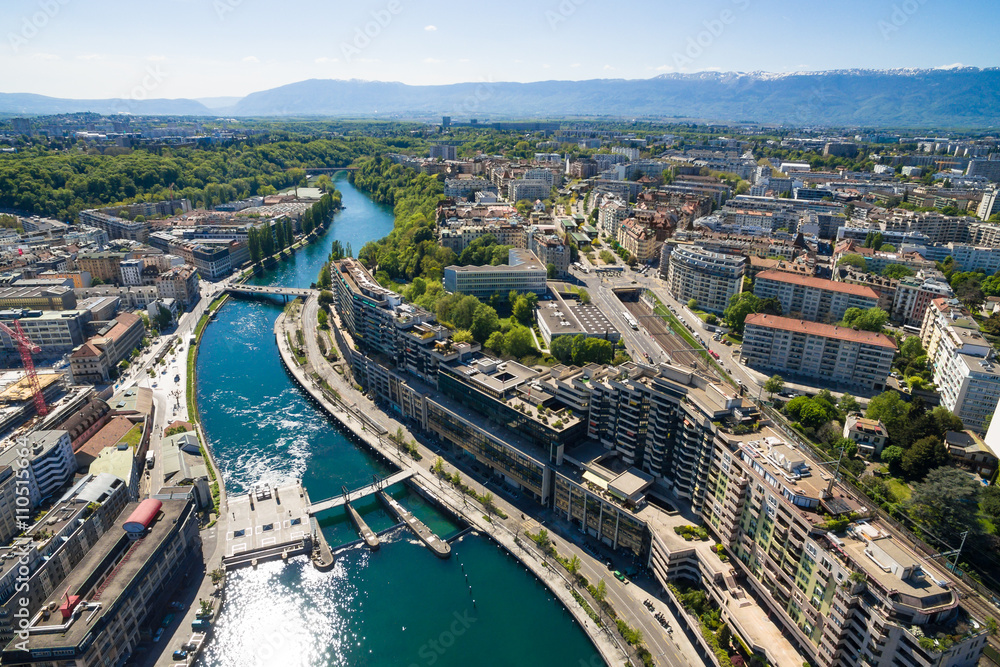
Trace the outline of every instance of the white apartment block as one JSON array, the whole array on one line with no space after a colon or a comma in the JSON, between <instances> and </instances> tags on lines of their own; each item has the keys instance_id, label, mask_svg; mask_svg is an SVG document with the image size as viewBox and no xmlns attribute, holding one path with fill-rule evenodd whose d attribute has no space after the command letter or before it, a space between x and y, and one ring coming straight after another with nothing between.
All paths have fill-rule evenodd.
<instances>
[{"instance_id":1,"label":"white apartment block","mask_svg":"<svg viewBox=\"0 0 1000 667\"><path fill-rule=\"evenodd\" d=\"M933 379L941 394L941 404L960 418L967 429L982 432L985 419L994 412L1000 399L1000 374L992 347L980 332L978 325L969 312L954 299L939 298L932 301L926 312L921 329L921 340L934 373Z\"/></svg>"},{"instance_id":2,"label":"white apartment block","mask_svg":"<svg viewBox=\"0 0 1000 667\"><path fill-rule=\"evenodd\" d=\"M675 298L683 303L693 299L697 300L699 307L709 312L722 313L728 305L731 297L742 292L743 280L746 270L746 258L740 255L733 255L711 252L697 246L678 245L669 256L666 279L668 289Z\"/></svg>"},{"instance_id":3,"label":"white apartment block","mask_svg":"<svg viewBox=\"0 0 1000 667\"><path fill-rule=\"evenodd\" d=\"M141 274L144 267L144 262L140 259L124 259L119 264L119 269L123 286L137 286L142 284L142 278Z\"/></svg>"},{"instance_id":4,"label":"white apartment block","mask_svg":"<svg viewBox=\"0 0 1000 667\"><path fill-rule=\"evenodd\" d=\"M508 187L508 201L514 202L525 200L535 201L549 198L552 186L547 182L543 180L514 179L509 182Z\"/></svg>"},{"instance_id":5,"label":"white apartment block","mask_svg":"<svg viewBox=\"0 0 1000 667\"><path fill-rule=\"evenodd\" d=\"M522 293L531 292L541 295L545 294L547 273L546 268L533 253L527 250L511 249L509 253L508 264L496 266L449 266L444 269L444 286L447 291L475 296L479 298L488 298L495 293L505 298L512 289Z\"/></svg>"},{"instance_id":6,"label":"white apartment block","mask_svg":"<svg viewBox=\"0 0 1000 667\"><path fill-rule=\"evenodd\" d=\"M879 296L872 288L866 286L792 274L784 271L769 270L758 273L754 285L754 295L762 299L775 298L781 302L783 315L813 322L835 322L841 320L847 308L869 309L878 306Z\"/></svg>"},{"instance_id":7,"label":"white apartment block","mask_svg":"<svg viewBox=\"0 0 1000 667\"><path fill-rule=\"evenodd\" d=\"M746 365L763 372L775 372L787 377L797 377L856 388L878 391L883 389L897 348L893 340L882 334L825 324L763 314L752 314L746 318L741 358Z\"/></svg>"}]
</instances>

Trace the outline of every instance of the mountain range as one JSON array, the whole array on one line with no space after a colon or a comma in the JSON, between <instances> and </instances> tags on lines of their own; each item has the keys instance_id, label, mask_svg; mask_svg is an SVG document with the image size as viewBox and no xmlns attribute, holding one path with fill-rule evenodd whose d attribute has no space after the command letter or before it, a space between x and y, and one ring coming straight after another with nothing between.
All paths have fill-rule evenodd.
<instances>
[{"instance_id":1,"label":"mountain range","mask_svg":"<svg viewBox=\"0 0 1000 667\"><path fill-rule=\"evenodd\" d=\"M105 114L265 117L331 116L336 117L423 118L450 115L457 123L471 118L490 119L593 117L597 116L689 119L724 122L757 122L766 124L889 127L988 128L1000 124L1000 68L952 68L948 69L840 70L780 74L761 72L706 72L690 74L665 74L649 79L599 79L579 81L490 82L416 86L395 82L311 79L250 94L242 98L119 100L73 100L18 93L0 93L0 115L42 115L88 111Z\"/></svg>"}]
</instances>

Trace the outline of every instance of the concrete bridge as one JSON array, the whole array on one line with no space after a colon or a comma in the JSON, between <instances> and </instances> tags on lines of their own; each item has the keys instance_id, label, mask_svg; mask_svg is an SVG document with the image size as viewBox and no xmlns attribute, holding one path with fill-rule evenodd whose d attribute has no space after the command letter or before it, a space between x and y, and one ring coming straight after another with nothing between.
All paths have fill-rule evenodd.
<instances>
[{"instance_id":1,"label":"concrete bridge","mask_svg":"<svg viewBox=\"0 0 1000 667\"><path fill-rule=\"evenodd\" d=\"M301 169L308 174L319 174L321 173L332 174L339 171L356 171L360 168L356 166L350 166L348 167L326 168L318 168L308 167L304 168L300 167L292 167L286 168L286 171L293 169Z\"/></svg>"},{"instance_id":2,"label":"concrete bridge","mask_svg":"<svg viewBox=\"0 0 1000 667\"><path fill-rule=\"evenodd\" d=\"M225 291L232 294L236 294L248 296L280 296L286 301L291 297L309 297L319 293L317 290L297 288L278 287L256 286L242 284L226 286Z\"/></svg>"},{"instance_id":3,"label":"concrete bridge","mask_svg":"<svg viewBox=\"0 0 1000 667\"><path fill-rule=\"evenodd\" d=\"M412 470L406 468L369 485L341 495L313 503L306 507L307 514L312 515L331 509L340 507L347 503L353 502L387 488L392 485L410 478L414 474Z\"/></svg>"}]
</instances>

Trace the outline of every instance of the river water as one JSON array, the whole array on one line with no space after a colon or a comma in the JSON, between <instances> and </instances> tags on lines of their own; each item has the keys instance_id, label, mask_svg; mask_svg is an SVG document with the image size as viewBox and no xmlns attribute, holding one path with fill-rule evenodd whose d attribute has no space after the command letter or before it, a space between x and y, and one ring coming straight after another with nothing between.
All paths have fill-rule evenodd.
<instances>
[{"instance_id":1,"label":"river water","mask_svg":"<svg viewBox=\"0 0 1000 667\"><path fill-rule=\"evenodd\" d=\"M221 667L250 665L414 667L604 665L586 635L560 603L516 561L484 537L466 536L453 544L453 556L445 562L437 558L400 527L373 501L356 506L374 530L387 530L381 550L373 554L357 546L345 551L332 571L320 574L305 557L238 570L229 578L227 601L202 664ZM282 304L231 300L204 334L198 360L198 400L204 428L222 471L228 493L238 493L259 482L282 483L300 476L314 501L339 494L342 487L355 488L370 482L372 474L385 472L379 463L358 448L324 414L308 402L286 374L274 346L273 325ZM392 210L375 204L340 175L336 180L346 208L337 214L326 237L254 280L254 284L304 287L314 281L334 239L351 244L356 253L366 241L387 235L393 224ZM442 536L455 532L456 526L403 486L396 486L392 494ZM358 538L341 510L320 518L323 533L333 547Z\"/></svg>"}]
</instances>

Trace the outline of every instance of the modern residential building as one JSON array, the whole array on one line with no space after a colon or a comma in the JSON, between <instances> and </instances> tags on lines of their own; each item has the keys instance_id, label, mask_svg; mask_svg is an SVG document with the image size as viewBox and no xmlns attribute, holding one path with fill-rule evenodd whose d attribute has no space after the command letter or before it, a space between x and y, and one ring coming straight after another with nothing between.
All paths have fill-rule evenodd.
<instances>
[{"instance_id":1,"label":"modern residential building","mask_svg":"<svg viewBox=\"0 0 1000 667\"><path fill-rule=\"evenodd\" d=\"M548 181L536 179L512 179L508 185L508 201L513 202L524 200L534 201L547 199L550 197L552 187Z\"/></svg>"},{"instance_id":2,"label":"modern residential building","mask_svg":"<svg viewBox=\"0 0 1000 667\"><path fill-rule=\"evenodd\" d=\"M123 663L138 647L142 634L152 631L154 616L174 589L178 577L200 557L197 517L191 500L148 500L127 505L119 518L124 520L124 529L109 529L90 549L84 559L77 564L43 606L53 605L54 613L34 616L28 628L27 651L14 638L0 655L5 664L48 666L57 655L58 664L71 664L81 667Z\"/></svg>"},{"instance_id":3,"label":"modern residential building","mask_svg":"<svg viewBox=\"0 0 1000 667\"><path fill-rule=\"evenodd\" d=\"M125 286L135 286L143 284L142 275L142 271L144 267L144 262L140 259L126 259L119 262L119 267L121 284Z\"/></svg>"},{"instance_id":4,"label":"modern residential building","mask_svg":"<svg viewBox=\"0 0 1000 667\"><path fill-rule=\"evenodd\" d=\"M722 313L733 296L742 292L747 260L744 256L710 252L701 247L679 243L670 254L666 274L667 290L680 302L685 303L694 298L698 303L698 307L709 312Z\"/></svg>"},{"instance_id":5,"label":"modern residential building","mask_svg":"<svg viewBox=\"0 0 1000 667\"><path fill-rule=\"evenodd\" d=\"M812 277L801 276L782 271L763 271L757 275L754 285L754 295L762 299L775 298L781 302L783 316L815 322L836 322L842 319L845 311L849 308L867 309L876 307L879 301L878 294L869 287Z\"/></svg>"},{"instance_id":6,"label":"modern residential building","mask_svg":"<svg viewBox=\"0 0 1000 667\"><path fill-rule=\"evenodd\" d=\"M509 251L508 264L495 266L449 266L444 269L444 285L446 290L455 293L469 294L481 298L488 298L498 293L502 298L506 298L510 291L515 290L522 293L531 292L541 295L545 293L547 272L546 267L531 251L514 248Z\"/></svg>"},{"instance_id":7,"label":"modern residential building","mask_svg":"<svg viewBox=\"0 0 1000 667\"><path fill-rule=\"evenodd\" d=\"M710 467L706 502L702 512L706 524L730 553L738 576L699 577L739 634L753 634L755 622L740 617L740 600L748 595L766 612L766 617L782 626L784 635L813 663L824 667L885 665L973 667L978 660L988 635L983 621L970 618L951 582L952 575L918 554L902 537L875 519L852 520L853 513L865 509L818 469L808 456L769 431L746 436L720 435ZM656 577L665 585L672 576L686 576L665 540L653 540L651 559ZM695 565L706 570L711 564L699 552ZM773 638L760 647L768 654Z\"/></svg>"},{"instance_id":8,"label":"modern residential building","mask_svg":"<svg viewBox=\"0 0 1000 667\"><path fill-rule=\"evenodd\" d=\"M478 192L487 192L498 193L497 187L488 180L480 178L468 178L454 179L450 178L445 180L445 186L444 195L448 198L459 198L470 199Z\"/></svg>"},{"instance_id":9,"label":"modern residential building","mask_svg":"<svg viewBox=\"0 0 1000 667\"><path fill-rule=\"evenodd\" d=\"M0 453L0 468L7 466L18 467L21 461L28 460L30 474L28 479L29 497L32 501L31 506L36 506L40 500L50 495L72 478L77 469L69 435L66 431L60 430L33 431L9 446Z\"/></svg>"},{"instance_id":10,"label":"modern residential building","mask_svg":"<svg viewBox=\"0 0 1000 667\"><path fill-rule=\"evenodd\" d=\"M79 212L79 221L81 225L87 225L105 231L111 239L124 239L145 242L149 239L149 225L145 222L136 222L118 217L98 210L87 210Z\"/></svg>"},{"instance_id":11,"label":"modern residential building","mask_svg":"<svg viewBox=\"0 0 1000 667\"><path fill-rule=\"evenodd\" d=\"M746 317L741 358L747 365L763 372L777 372L787 379L794 377L851 388L860 388L871 391L883 390L897 348L895 342L883 334L790 318L757 313Z\"/></svg>"}]
</instances>

